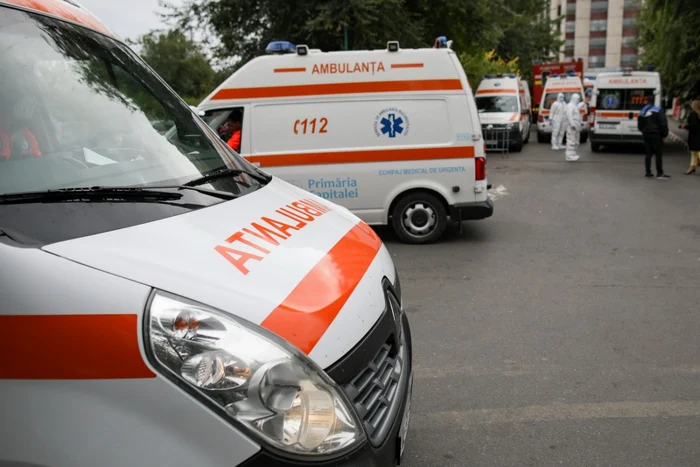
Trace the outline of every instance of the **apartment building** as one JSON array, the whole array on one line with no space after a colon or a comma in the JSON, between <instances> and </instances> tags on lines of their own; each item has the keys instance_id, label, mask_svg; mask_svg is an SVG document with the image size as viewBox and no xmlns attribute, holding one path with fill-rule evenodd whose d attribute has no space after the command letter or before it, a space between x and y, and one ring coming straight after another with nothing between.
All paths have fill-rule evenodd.
<instances>
[{"instance_id":1,"label":"apartment building","mask_svg":"<svg viewBox=\"0 0 700 467\"><path fill-rule=\"evenodd\" d=\"M637 68L639 60L637 42L638 35L637 18L640 11L641 0L548 0L549 15L551 19L561 18L556 27L565 43L559 55L560 61L581 58L584 62L584 69L594 72L599 71L614 70L624 67Z\"/></svg>"}]
</instances>

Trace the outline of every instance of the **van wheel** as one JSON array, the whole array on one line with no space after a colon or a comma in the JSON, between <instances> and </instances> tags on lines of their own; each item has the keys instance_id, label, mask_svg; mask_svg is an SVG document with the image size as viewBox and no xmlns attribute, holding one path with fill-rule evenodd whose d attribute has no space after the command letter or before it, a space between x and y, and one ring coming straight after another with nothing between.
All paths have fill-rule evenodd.
<instances>
[{"instance_id":1,"label":"van wheel","mask_svg":"<svg viewBox=\"0 0 700 467\"><path fill-rule=\"evenodd\" d=\"M585 144L588 140L588 134L586 131L585 133L581 133L580 138L580 142L581 144Z\"/></svg>"},{"instance_id":2,"label":"van wheel","mask_svg":"<svg viewBox=\"0 0 700 467\"><path fill-rule=\"evenodd\" d=\"M594 152L599 152L601 148L601 144L599 143L597 143L591 142L591 150Z\"/></svg>"},{"instance_id":3,"label":"van wheel","mask_svg":"<svg viewBox=\"0 0 700 467\"><path fill-rule=\"evenodd\" d=\"M442 235L446 228L447 222L447 213L444 205L436 196L425 192L413 192L402 197L396 204L392 212L392 227L402 242L413 244L422 244L434 242Z\"/></svg>"},{"instance_id":4,"label":"van wheel","mask_svg":"<svg viewBox=\"0 0 700 467\"><path fill-rule=\"evenodd\" d=\"M521 152L523 147L523 138L521 133L518 133L518 137L516 142L512 144L511 143L510 150L513 152Z\"/></svg>"}]
</instances>

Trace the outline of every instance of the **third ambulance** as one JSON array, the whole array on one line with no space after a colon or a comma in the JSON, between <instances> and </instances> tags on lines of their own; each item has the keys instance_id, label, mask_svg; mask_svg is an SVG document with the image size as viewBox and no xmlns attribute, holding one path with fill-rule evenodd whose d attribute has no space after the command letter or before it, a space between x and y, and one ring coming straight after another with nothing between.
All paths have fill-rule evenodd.
<instances>
[{"instance_id":1,"label":"third ambulance","mask_svg":"<svg viewBox=\"0 0 700 467\"><path fill-rule=\"evenodd\" d=\"M476 92L476 103L487 149L504 149L501 145L508 145L509 149L517 152L521 150L524 143L529 142L530 126L530 108L520 78L513 74L497 76L487 75L481 82Z\"/></svg>"},{"instance_id":2,"label":"third ambulance","mask_svg":"<svg viewBox=\"0 0 700 467\"><path fill-rule=\"evenodd\" d=\"M576 93L580 95L582 102L585 98L585 93L581 78L571 74L565 75L554 75L550 76L545 85L542 96L538 118L537 131L537 138L539 143L547 142L551 138L552 130L552 126L549 120L549 114L551 106L557 99L559 93L564 94L565 100L568 104L572 95ZM588 112L585 104L580 110L582 117L582 121L580 131L580 142L585 143L588 138Z\"/></svg>"},{"instance_id":3,"label":"third ambulance","mask_svg":"<svg viewBox=\"0 0 700 467\"><path fill-rule=\"evenodd\" d=\"M401 49L398 42L388 42L387 48L379 50L328 52L286 42L274 42L267 47L273 53L253 59L234 73L198 106L210 126L218 131L233 117L242 121L240 152L246 159L285 180L326 200L341 204L370 225L390 224L403 242L428 243L437 240L444 232L448 219L454 222L487 218L493 214L493 204L487 193L485 150L477 110L467 77L455 53L447 48Z\"/></svg>"},{"instance_id":4,"label":"third ambulance","mask_svg":"<svg viewBox=\"0 0 700 467\"><path fill-rule=\"evenodd\" d=\"M648 71L623 71L619 72L600 73L597 77L591 103L591 112L590 137L592 151L598 151L602 145L626 144L643 142L643 137L637 126L637 118L641 109L648 104L659 106L661 102L661 80L658 72Z\"/></svg>"},{"instance_id":5,"label":"third ambulance","mask_svg":"<svg viewBox=\"0 0 700 467\"><path fill-rule=\"evenodd\" d=\"M4 360L0 368L0 466L64 467L383 466L396 464L405 452L412 388L411 336L391 255L373 230L347 210L254 167L228 147L132 50L73 0L0 0L0 265L0 323ZM160 132L163 122L172 122L175 132Z\"/></svg>"}]
</instances>

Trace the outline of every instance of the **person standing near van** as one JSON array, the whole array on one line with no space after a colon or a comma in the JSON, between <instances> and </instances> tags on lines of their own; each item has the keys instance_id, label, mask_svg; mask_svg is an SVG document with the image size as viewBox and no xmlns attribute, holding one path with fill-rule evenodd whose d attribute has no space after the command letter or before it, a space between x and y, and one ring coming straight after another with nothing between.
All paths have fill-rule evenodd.
<instances>
[{"instance_id":1,"label":"person standing near van","mask_svg":"<svg viewBox=\"0 0 700 467\"><path fill-rule=\"evenodd\" d=\"M700 163L700 100L694 100L691 104L691 109L686 124L681 127L688 130L688 144L691 157L690 167L686 173L688 175L696 172L696 168Z\"/></svg>"},{"instance_id":2,"label":"person standing near van","mask_svg":"<svg viewBox=\"0 0 700 467\"><path fill-rule=\"evenodd\" d=\"M580 156L576 153L579 146L580 130L582 119L579 107L579 103L581 99L580 94L574 93L566 107L566 118L565 123L567 127L566 132L567 143L566 144L566 161L577 161Z\"/></svg>"},{"instance_id":3,"label":"person standing near van","mask_svg":"<svg viewBox=\"0 0 700 467\"><path fill-rule=\"evenodd\" d=\"M552 150L558 150L562 149L562 140L567 128L563 124L566 117L566 104L563 93L559 93L556 100L552 105L550 109L550 121L552 125L552 135L551 144Z\"/></svg>"},{"instance_id":4,"label":"person standing near van","mask_svg":"<svg viewBox=\"0 0 700 467\"><path fill-rule=\"evenodd\" d=\"M666 117L661 107L648 104L641 109L638 118L638 129L642 132L646 149L645 166L646 172L645 177L653 177L651 170L651 160L653 155L657 156L655 162L657 174L657 179L670 179L670 176L664 174L662 157L663 143L668 135L669 131Z\"/></svg>"}]
</instances>

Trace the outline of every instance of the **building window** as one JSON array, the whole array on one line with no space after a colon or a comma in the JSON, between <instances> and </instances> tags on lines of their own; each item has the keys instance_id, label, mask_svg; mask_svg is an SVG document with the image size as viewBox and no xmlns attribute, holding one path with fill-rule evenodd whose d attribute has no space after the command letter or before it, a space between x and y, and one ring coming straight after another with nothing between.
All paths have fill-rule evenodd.
<instances>
[{"instance_id":1,"label":"building window","mask_svg":"<svg viewBox=\"0 0 700 467\"><path fill-rule=\"evenodd\" d=\"M608 10L608 1L606 0L604 1L593 1L591 4L591 12L607 12Z\"/></svg>"},{"instance_id":2,"label":"building window","mask_svg":"<svg viewBox=\"0 0 700 467\"><path fill-rule=\"evenodd\" d=\"M624 48L631 47L635 47L637 44L637 38L634 36L624 36L622 39L622 47Z\"/></svg>"},{"instance_id":3,"label":"building window","mask_svg":"<svg viewBox=\"0 0 700 467\"><path fill-rule=\"evenodd\" d=\"M635 28L636 26L637 21L636 17L631 17L629 18L624 18L623 21L623 29L628 28Z\"/></svg>"},{"instance_id":4,"label":"building window","mask_svg":"<svg viewBox=\"0 0 700 467\"><path fill-rule=\"evenodd\" d=\"M627 9L633 9L640 8L640 0L624 0L624 8Z\"/></svg>"},{"instance_id":5,"label":"building window","mask_svg":"<svg viewBox=\"0 0 700 467\"><path fill-rule=\"evenodd\" d=\"M561 17L562 15L562 8L561 4L557 6L557 17Z\"/></svg>"},{"instance_id":6,"label":"building window","mask_svg":"<svg viewBox=\"0 0 700 467\"><path fill-rule=\"evenodd\" d=\"M592 37L589 41L589 47L592 51L593 50L605 49L607 40L605 37Z\"/></svg>"},{"instance_id":7,"label":"building window","mask_svg":"<svg viewBox=\"0 0 700 467\"><path fill-rule=\"evenodd\" d=\"M638 64L638 55L636 54L625 54L621 55L621 65L624 66L637 66Z\"/></svg>"},{"instance_id":8,"label":"building window","mask_svg":"<svg viewBox=\"0 0 700 467\"><path fill-rule=\"evenodd\" d=\"M566 8L567 15L574 15L576 12L576 4L574 3L568 3L567 6L567 10Z\"/></svg>"},{"instance_id":9,"label":"building window","mask_svg":"<svg viewBox=\"0 0 700 467\"><path fill-rule=\"evenodd\" d=\"M574 33L575 31L575 21L567 21L566 24L566 32L569 33Z\"/></svg>"},{"instance_id":10,"label":"building window","mask_svg":"<svg viewBox=\"0 0 700 467\"><path fill-rule=\"evenodd\" d=\"M591 20L590 23L590 31L606 31L607 29L607 21L606 19L603 19L599 20Z\"/></svg>"},{"instance_id":11,"label":"building window","mask_svg":"<svg viewBox=\"0 0 700 467\"><path fill-rule=\"evenodd\" d=\"M574 48L575 43L575 39L566 39L565 42L565 48Z\"/></svg>"},{"instance_id":12,"label":"building window","mask_svg":"<svg viewBox=\"0 0 700 467\"><path fill-rule=\"evenodd\" d=\"M600 55L596 56L589 56L588 67L591 68L601 68L605 66L605 56L603 55Z\"/></svg>"}]
</instances>

